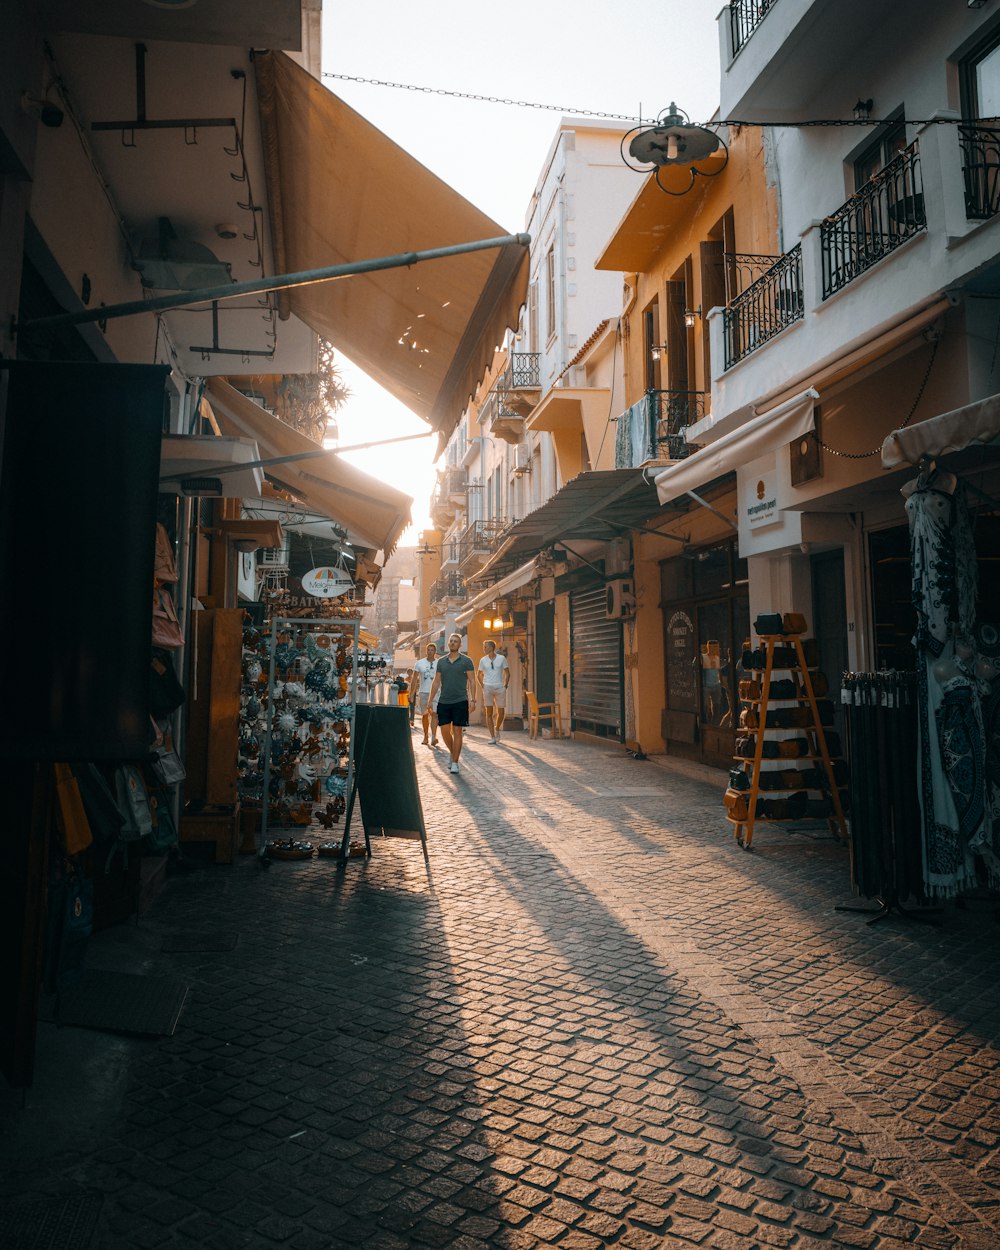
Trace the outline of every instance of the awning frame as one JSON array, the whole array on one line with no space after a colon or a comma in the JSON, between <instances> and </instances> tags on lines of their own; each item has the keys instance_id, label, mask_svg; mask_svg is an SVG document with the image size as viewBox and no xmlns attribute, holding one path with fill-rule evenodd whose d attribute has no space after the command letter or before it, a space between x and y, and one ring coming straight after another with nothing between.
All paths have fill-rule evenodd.
<instances>
[{"instance_id":1,"label":"awning frame","mask_svg":"<svg viewBox=\"0 0 1000 1250\"><path fill-rule=\"evenodd\" d=\"M746 447L757 435L773 432L774 438L761 454L793 441L815 425L815 404L820 398L818 391L811 387L765 413L760 413L686 459L657 472L653 478L661 504L666 505L686 494L707 506L693 491L708 482L736 469L745 457Z\"/></svg>"}]
</instances>

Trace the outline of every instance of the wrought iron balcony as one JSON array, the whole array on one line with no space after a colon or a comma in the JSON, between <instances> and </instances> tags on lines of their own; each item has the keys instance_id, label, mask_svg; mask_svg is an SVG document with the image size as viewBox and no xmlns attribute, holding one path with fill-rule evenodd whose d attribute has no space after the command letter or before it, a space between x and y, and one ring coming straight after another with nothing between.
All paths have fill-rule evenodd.
<instances>
[{"instance_id":1,"label":"wrought iron balcony","mask_svg":"<svg viewBox=\"0 0 1000 1250\"><path fill-rule=\"evenodd\" d=\"M507 527L507 522L500 520L478 520L471 523L463 533L459 541L459 568L465 568L473 559L480 558L484 561L495 549L499 539Z\"/></svg>"},{"instance_id":2,"label":"wrought iron balcony","mask_svg":"<svg viewBox=\"0 0 1000 1250\"><path fill-rule=\"evenodd\" d=\"M726 294L726 305L730 304L760 277L764 275L782 256L774 254L723 253Z\"/></svg>"},{"instance_id":3,"label":"wrought iron balcony","mask_svg":"<svg viewBox=\"0 0 1000 1250\"><path fill-rule=\"evenodd\" d=\"M463 579L458 573L449 573L437 578L432 585L430 592L430 604L432 608L445 605L450 600L459 600L464 601L467 597L467 593Z\"/></svg>"},{"instance_id":4,"label":"wrought iron balcony","mask_svg":"<svg viewBox=\"0 0 1000 1250\"><path fill-rule=\"evenodd\" d=\"M731 0L729 5L730 15L730 25L733 55L737 54L778 0Z\"/></svg>"},{"instance_id":5,"label":"wrought iron balcony","mask_svg":"<svg viewBox=\"0 0 1000 1250\"><path fill-rule=\"evenodd\" d=\"M729 368L804 316L801 245L797 245L774 263L731 302L724 312L725 368Z\"/></svg>"},{"instance_id":6,"label":"wrought iron balcony","mask_svg":"<svg viewBox=\"0 0 1000 1250\"><path fill-rule=\"evenodd\" d=\"M821 225L821 242L823 273L823 299L827 298L887 256L909 239L927 228L918 146L914 143L902 152Z\"/></svg>"},{"instance_id":7,"label":"wrought iron balcony","mask_svg":"<svg viewBox=\"0 0 1000 1250\"><path fill-rule=\"evenodd\" d=\"M494 387L487 395L480 409L479 416L480 421L488 433L514 445L518 444L524 437L525 415L507 406L508 392Z\"/></svg>"},{"instance_id":8,"label":"wrought iron balcony","mask_svg":"<svg viewBox=\"0 0 1000 1250\"><path fill-rule=\"evenodd\" d=\"M456 537L444 541L441 553L441 567L444 568L457 566L460 558L460 539Z\"/></svg>"},{"instance_id":9,"label":"wrought iron balcony","mask_svg":"<svg viewBox=\"0 0 1000 1250\"><path fill-rule=\"evenodd\" d=\"M464 504L468 485L468 477L466 469L462 467L450 466L442 473L439 484L442 494L454 503L458 505Z\"/></svg>"},{"instance_id":10,"label":"wrought iron balcony","mask_svg":"<svg viewBox=\"0 0 1000 1250\"><path fill-rule=\"evenodd\" d=\"M704 417L706 394L702 392L673 390L649 390L642 398L618 417L616 441L616 468L636 467L653 459L679 460L687 457L694 449L686 440L685 432L688 427Z\"/></svg>"},{"instance_id":11,"label":"wrought iron balcony","mask_svg":"<svg viewBox=\"0 0 1000 1250\"><path fill-rule=\"evenodd\" d=\"M976 124L963 124L958 127L959 140L961 147L967 218L974 220L986 220L1000 212L1000 129Z\"/></svg>"},{"instance_id":12,"label":"wrought iron balcony","mask_svg":"<svg viewBox=\"0 0 1000 1250\"><path fill-rule=\"evenodd\" d=\"M540 390L540 353L511 352L508 358L508 362L497 384L498 389L509 392L528 390Z\"/></svg>"}]
</instances>

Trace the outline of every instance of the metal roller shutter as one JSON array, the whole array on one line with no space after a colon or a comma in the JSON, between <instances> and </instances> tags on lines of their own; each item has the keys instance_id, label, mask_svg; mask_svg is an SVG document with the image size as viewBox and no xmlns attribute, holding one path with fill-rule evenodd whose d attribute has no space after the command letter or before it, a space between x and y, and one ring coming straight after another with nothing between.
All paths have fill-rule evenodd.
<instances>
[{"instance_id":1,"label":"metal roller shutter","mask_svg":"<svg viewBox=\"0 0 1000 1250\"><path fill-rule=\"evenodd\" d=\"M570 596L571 620L571 711L574 727L621 739L622 727L622 633L620 623L606 617L606 590L603 583L596 588L572 592Z\"/></svg>"}]
</instances>

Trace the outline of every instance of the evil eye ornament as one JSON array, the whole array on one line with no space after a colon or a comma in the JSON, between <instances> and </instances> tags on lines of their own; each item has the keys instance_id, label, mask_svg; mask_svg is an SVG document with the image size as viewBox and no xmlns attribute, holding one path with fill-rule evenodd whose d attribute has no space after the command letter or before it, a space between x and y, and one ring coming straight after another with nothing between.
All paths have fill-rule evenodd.
<instances>
[{"instance_id":1,"label":"evil eye ornament","mask_svg":"<svg viewBox=\"0 0 1000 1250\"><path fill-rule=\"evenodd\" d=\"M261 710L261 704L259 699L255 696L251 696L247 701L245 707L245 711L247 718L252 719L259 717Z\"/></svg>"},{"instance_id":2,"label":"evil eye ornament","mask_svg":"<svg viewBox=\"0 0 1000 1250\"><path fill-rule=\"evenodd\" d=\"M276 665L281 669L286 670L292 666L300 653L286 643L282 643L275 647L274 657Z\"/></svg>"},{"instance_id":3,"label":"evil eye ornament","mask_svg":"<svg viewBox=\"0 0 1000 1250\"><path fill-rule=\"evenodd\" d=\"M288 681L284 688L284 694L287 699L297 701L306 698L306 689L302 682L294 681Z\"/></svg>"},{"instance_id":4,"label":"evil eye ornament","mask_svg":"<svg viewBox=\"0 0 1000 1250\"><path fill-rule=\"evenodd\" d=\"M281 733L288 734L293 733L296 729L298 725L298 720L294 713L288 712L282 712L277 719L277 727Z\"/></svg>"},{"instance_id":5,"label":"evil eye ornament","mask_svg":"<svg viewBox=\"0 0 1000 1250\"><path fill-rule=\"evenodd\" d=\"M346 791L346 779L336 774L331 774L326 778L325 785L326 792L333 796L343 796Z\"/></svg>"},{"instance_id":6,"label":"evil eye ornament","mask_svg":"<svg viewBox=\"0 0 1000 1250\"><path fill-rule=\"evenodd\" d=\"M306 674L304 681L305 688L314 693L322 692L326 684L326 675L322 670L317 667Z\"/></svg>"}]
</instances>

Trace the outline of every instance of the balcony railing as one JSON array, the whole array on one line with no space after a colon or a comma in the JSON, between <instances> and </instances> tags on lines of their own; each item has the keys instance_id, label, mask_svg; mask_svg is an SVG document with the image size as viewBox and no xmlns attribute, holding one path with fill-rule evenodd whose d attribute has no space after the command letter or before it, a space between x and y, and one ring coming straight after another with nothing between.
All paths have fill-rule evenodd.
<instances>
[{"instance_id":1,"label":"balcony railing","mask_svg":"<svg viewBox=\"0 0 1000 1250\"><path fill-rule=\"evenodd\" d=\"M986 220L1000 213L1000 129L977 124L962 124L958 128L961 147L967 218L974 220Z\"/></svg>"},{"instance_id":2,"label":"balcony railing","mask_svg":"<svg viewBox=\"0 0 1000 1250\"><path fill-rule=\"evenodd\" d=\"M616 441L616 468L633 468L653 459L676 460L686 458L694 450L686 440L685 429L705 416L705 392L670 390L650 390L618 418Z\"/></svg>"},{"instance_id":3,"label":"balcony railing","mask_svg":"<svg viewBox=\"0 0 1000 1250\"><path fill-rule=\"evenodd\" d=\"M731 36L733 56L737 54L778 0L731 0L729 7Z\"/></svg>"},{"instance_id":4,"label":"balcony railing","mask_svg":"<svg viewBox=\"0 0 1000 1250\"><path fill-rule=\"evenodd\" d=\"M729 368L804 316L801 245L797 245L773 264L725 309L723 327L725 346L725 368Z\"/></svg>"},{"instance_id":5,"label":"balcony railing","mask_svg":"<svg viewBox=\"0 0 1000 1250\"><path fill-rule=\"evenodd\" d=\"M463 533L459 541L459 566L462 567L475 556L492 554L500 536L507 527L507 522L502 520L478 520L471 523Z\"/></svg>"},{"instance_id":6,"label":"balcony railing","mask_svg":"<svg viewBox=\"0 0 1000 1250\"><path fill-rule=\"evenodd\" d=\"M912 237L927 229L918 146L914 143L902 152L821 225L821 239L824 299L838 291Z\"/></svg>"},{"instance_id":7,"label":"balcony railing","mask_svg":"<svg viewBox=\"0 0 1000 1250\"><path fill-rule=\"evenodd\" d=\"M507 365L497 383L497 389L505 391L540 387L540 353L531 353L515 352L510 354Z\"/></svg>"},{"instance_id":8,"label":"balcony railing","mask_svg":"<svg viewBox=\"0 0 1000 1250\"><path fill-rule=\"evenodd\" d=\"M782 257L774 254L757 254L723 253L723 262L727 306L730 304L760 277L768 271Z\"/></svg>"},{"instance_id":9,"label":"balcony railing","mask_svg":"<svg viewBox=\"0 0 1000 1250\"><path fill-rule=\"evenodd\" d=\"M464 582L460 575L455 572L438 577L432 585L430 592L430 602L432 606L445 604L449 599L465 599L467 594Z\"/></svg>"},{"instance_id":10,"label":"balcony railing","mask_svg":"<svg viewBox=\"0 0 1000 1250\"><path fill-rule=\"evenodd\" d=\"M459 563L460 555L460 538L446 539L442 546L442 557L441 561L442 567L455 566Z\"/></svg>"}]
</instances>

